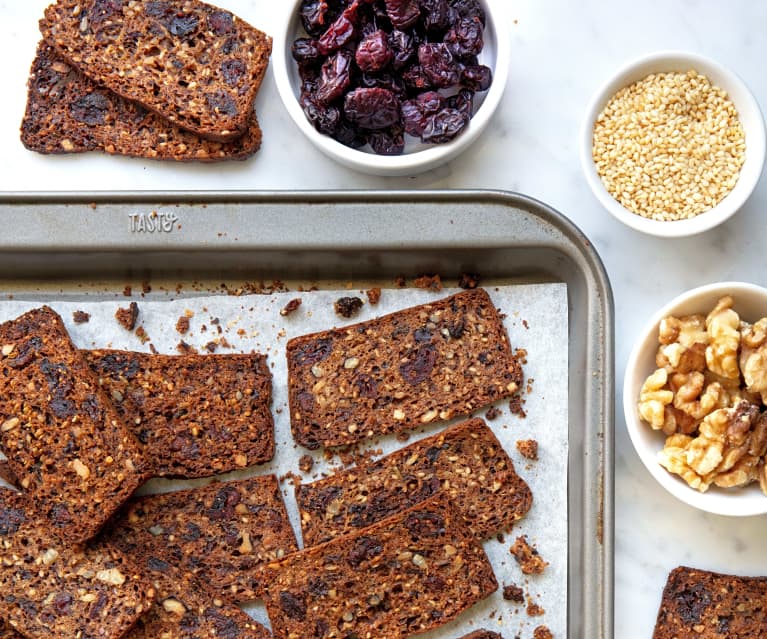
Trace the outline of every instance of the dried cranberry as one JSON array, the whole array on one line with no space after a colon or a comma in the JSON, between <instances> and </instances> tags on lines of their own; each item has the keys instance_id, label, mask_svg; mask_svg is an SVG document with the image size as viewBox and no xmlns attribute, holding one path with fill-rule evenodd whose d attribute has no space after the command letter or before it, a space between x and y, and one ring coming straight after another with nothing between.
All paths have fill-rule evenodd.
<instances>
[{"instance_id":1,"label":"dried cranberry","mask_svg":"<svg viewBox=\"0 0 767 639\"><path fill-rule=\"evenodd\" d=\"M11 535L16 533L19 529L21 525L25 520L25 513L19 509L0 507L0 537Z\"/></svg>"},{"instance_id":2,"label":"dried cranberry","mask_svg":"<svg viewBox=\"0 0 767 639\"><path fill-rule=\"evenodd\" d=\"M364 562L380 555L383 551L383 547L381 543L376 537L370 536L360 536L354 543L348 555L348 561L351 566L357 568Z\"/></svg>"},{"instance_id":3,"label":"dried cranberry","mask_svg":"<svg viewBox=\"0 0 767 639\"><path fill-rule=\"evenodd\" d=\"M363 147L367 142L366 138L359 128L348 121L341 115L338 125L334 132L331 134L334 139L348 147L356 149Z\"/></svg>"},{"instance_id":4,"label":"dried cranberry","mask_svg":"<svg viewBox=\"0 0 767 639\"><path fill-rule=\"evenodd\" d=\"M362 73L358 80L359 87L370 88L381 88L386 89L392 92L401 100L406 99L408 94L405 86L401 79L395 75L389 73L373 74Z\"/></svg>"},{"instance_id":5,"label":"dried cranberry","mask_svg":"<svg viewBox=\"0 0 767 639\"><path fill-rule=\"evenodd\" d=\"M424 15L423 20L425 30L431 34L438 34L443 33L450 27L450 12L447 0L420 0L421 4L421 8Z\"/></svg>"},{"instance_id":6,"label":"dried cranberry","mask_svg":"<svg viewBox=\"0 0 767 639\"><path fill-rule=\"evenodd\" d=\"M439 88L447 88L457 84L459 77L459 70L454 58L447 45L443 43L424 43L419 46L418 53L418 59L424 73L428 78L432 85Z\"/></svg>"},{"instance_id":7,"label":"dried cranberry","mask_svg":"<svg viewBox=\"0 0 767 639\"><path fill-rule=\"evenodd\" d=\"M430 79L424 71L423 67L419 64L413 64L402 72L402 79L408 89L415 92L428 90L435 88Z\"/></svg>"},{"instance_id":8,"label":"dried cranberry","mask_svg":"<svg viewBox=\"0 0 767 639\"><path fill-rule=\"evenodd\" d=\"M92 92L81 97L71 104L69 108L70 114L74 120L91 126L104 124L106 120L106 116L111 107L111 102L105 95L99 92Z\"/></svg>"},{"instance_id":9,"label":"dried cranberry","mask_svg":"<svg viewBox=\"0 0 767 639\"><path fill-rule=\"evenodd\" d=\"M386 129L374 131L368 134L367 141L373 151L379 155L390 155L388 156L401 155L404 151L405 145L404 134L404 130L401 126L395 125Z\"/></svg>"},{"instance_id":10,"label":"dried cranberry","mask_svg":"<svg viewBox=\"0 0 767 639\"><path fill-rule=\"evenodd\" d=\"M185 14L182 12L176 12L173 16L169 23L168 29L172 35L180 37L186 37L193 33L197 30L199 23L199 18L193 14Z\"/></svg>"},{"instance_id":11,"label":"dried cranberry","mask_svg":"<svg viewBox=\"0 0 767 639\"><path fill-rule=\"evenodd\" d=\"M207 20L209 28L217 35L223 35L232 32L234 29L234 19L232 14L227 11L219 10L213 12L208 15Z\"/></svg>"},{"instance_id":12,"label":"dried cranberry","mask_svg":"<svg viewBox=\"0 0 767 639\"><path fill-rule=\"evenodd\" d=\"M168 573L170 570L170 564L163 560L159 559L155 557L149 557L147 560L147 569L153 572Z\"/></svg>"},{"instance_id":13,"label":"dried cranberry","mask_svg":"<svg viewBox=\"0 0 767 639\"><path fill-rule=\"evenodd\" d=\"M287 591L282 591L279 596L280 602L280 606L287 616L292 619L299 621L303 621L305 619L307 610L306 605L302 598Z\"/></svg>"},{"instance_id":14,"label":"dried cranberry","mask_svg":"<svg viewBox=\"0 0 767 639\"><path fill-rule=\"evenodd\" d=\"M401 364L399 369L402 377L406 382L412 385L416 385L427 379L430 375L436 362L437 354L433 345L429 344L425 344L407 354L405 358L405 362Z\"/></svg>"},{"instance_id":15,"label":"dried cranberry","mask_svg":"<svg viewBox=\"0 0 767 639\"><path fill-rule=\"evenodd\" d=\"M294 42L291 48L292 57L301 64L313 64L319 62L321 59L321 55L319 51L318 44L316 40L309 38L297 38Z\"/></svg>"},{"instance_id":16,"label":"dried cranberry","mask_svg":"<svg viewBox=\"0 0 767 639\"><path fill-rule=\"evenodd\" d=\"M485 91L490 88L492 81L492 71L488 66L482 65L466 66L462 71L460 81L463 86L474 92L481 91Z\"/></svg>"},{"instance_id":17,"label":"dried cranberry","mask_svg":"<svg viewBox=\"0 0 767 639\"><path fill-rule=\"evenodd\" d=\"M377 391L378 385L375 379L374 379L369 375L363 373L357 376L354 381L354 384L358 391L360 397L367 398L373 398L377 397Z\"/></svg>"},{"instance_id":18,"label":"dried cranberry","mask_svg":"<svg viewBox=\"0 0 767 639\"><path fill-rule=\"evenodd\" d=\"M292 356L294 363L300 366L305 365L313 365L325 359L331 354L333 347L333 341L329 338L321 338L303 345L299 348L298 352Z\"/></svg>"},{"instance_id":19,"label":"dried cranberry","mask_svg":"<svg viewBox=\"0 0 767 639\"><path fill-rule=\"evenodd\" d=\"M231 86L237 85L245 76L247 69L245 63L238 59L227 59L221 64L221 69L225 82Z\"/></svg>"},{"instance_id":20,"label":"dried cranberry","mask_svg":"<svg viewBox=\"0 0 767 639\"><path fill-rule=\"evenodd\" d=\"M428 91L418 95L416 98L402 103L401 110L402 118L405 130L409 135L420 138L425 128L428 116L438 113L445 105L445 100L442 95L437 92L432 91Z\"/></svg>"},{"instance_id":21,"label":"dried cranberry","mask_svg":"<svg viewBox=\"0 0 767 639\"><path fill-rule=\"evenodd\" d=\"M393 55L391 65L393 69L398 70L403 68L414 58L417 48L417 42L415 37L403 31L397 30L393 30L388 37L390 49Z\"/></svg>"},{"instance_id":22,"label":"dried cranberry","mask_svg":"<svg viewBox=\"0 0 767 639\"><path fill-rule=\"evenodd\" d=\"M321 133L328 135L335 135L341 121L341 110L334 106L327 106L318 103L315 97L310 94L306 94L301 97L300 103L305 114L310 123Z\"/></svg>"},{"instance_id":23,"label":"dried cranberry","mask_svg":"<svg viewBox=\"0 0 767 639\"><path fill-rule=\"evenodd\" d=\"M379 29L362 39L356 51L355 57L357 65L363 72L377 72L381 70L389 64L394 56L389 46L387 36L384 31Z\"/></svg>"},{"instance_id":24,"label":"dried cranberry","mask_svg":"<svg viewBox=\"0 0 767 639\"><path fill-rule=\"evenodd\" d=\"M478 0L449 0L451 8L459 17L478 18L484 27L486 24L486 18L485 13Z\"/></svg>"},{"instance_id":25,"label":"dried cranberry","mask_svg":"<svg viewBox=\"0 0 767 639\"><path fill-rule=\"evenodd\" d=\"M302 24L307 33L314 37L318 37L336 17L332 13L331 8L326 0L303 0L299 12Z\"/></svg>"},{"instance_id":26,"label":"dried cranberry","mask_svg":"<svg viewBox=\"0 0 767 639\"><path fill-rule=\"evenodd\" d=\"M241 626L232 618L227 617L215 607L212 606L205 609L203 615L206 621L210 623L213 631L211 634L219 639L237 639L242 636Z\"/></svg>"},{"instance_id":27,"label":"dried cranberry","mask_svg":"<svg viewBox=\"0 0 767 639\"><path fill-rule=\"evenodd\" d=\"M420 6L418 0L386 0L386 11L394 27L398 29L406 29L414 25L420 16Z\"/></svg>"},{"instance_id":28,"label":"dried cranberry","mask_svg":"<svg viewBox=\"0 0 767 639\"><path fill-rule=\"evenodd\" d=\"M95 32L101 30L104 23L108 21L112 22L116 16L122 14L122 10L126 0L95 0L91 8L88 21L92 30Z\"/></svg>"},{"instance_id":29,"label":"dried cranberry","mask_svg":"<svg viewBox=\"0 0 767 639\"><path fill-rule=\"evenodd\" d=\"M326 55L343 47L355 37L356 33L356 28L354 22L356 17L357 3L353 2L330 26L319 38L318 43L318 48L321 54Z\"/></svg>"},{"instance_id":30,"label":"dried cranberry","mask_svg":"<svg viewBox=\"0 0 767 639\"><path fill-rule=\"evenodd\" d=\"M445 531L445 524L444 520L439 514L425 511L413 513L407 517L405 524L412 536L416 538L435 537L444 535Z\"/></svg>"},{"instance_id":31,"label":"dried cranberry","mask_svg":"<svg viewBox=\"0 0 767 639\"><path fill-rule=\"evenodd\" d=\"M206 95L206 100L209 106L215 113L231 116L235 115L237 112L237 106L235 100L227 93L221 90L217 90Z\"/></svg>"},{"instance_id":32,"label":"dried cranberry","mask_svg":"<svg viewBox=\"0 0 767 639\"><path fill-rule=\"evenodd\" d=\"M469 118L471 118L473 114L474 93L466 89L462 89L456 94L448 98L446 105L451 108L457 109Z\"/></svg>"},{"instance_id":33,"label":"dried cranberry","mask_svg":"<svg viewBox=\"0 0 767 639\"><path fill-rule=\"evenodd\" d=\"M400 103L394 93L386 89L378 88L359 88L350 92L345 96L344 105L344 113L349 121L361 127L374 130L386 128L400 121Z\"/></svg>"},{"instance_id":34,"label":"dried cranberry","mask_svg":"<svg viewBox=\"0 0 767 639\"><path fill-rule=\"evenodd\" d=\"M461 18L455 26L448 31L444 38L445 42L453 55L459 58L465 58L479 55L484 47L483 30L483 26L478 18Z\"/></svg>"},{"instance_id":35,"label":"dried cranberry","mask_svg":"<svg viewBox=\"0 0 767 639\"><path fill-rule=\"evenodd\" d=\"M445 108L435 115L428 118L421 138L423 142L430 143L445 143L451 141L469 124L470 118L457 109Z\"/></svg>"},{"instance_id":36,"label":"dried cranberry","mask_svg":"<svg viewBox=\"0 0 767 639\"><path fill-rule=\"evenodd\" d=\"M327 105L342 97L344 92L349 86L351 82L351 75L352 57L350 53L346 51L339 51L325 61L322 66L316 94L316 99L322 104Z\"/></svg>"}]
</instances>

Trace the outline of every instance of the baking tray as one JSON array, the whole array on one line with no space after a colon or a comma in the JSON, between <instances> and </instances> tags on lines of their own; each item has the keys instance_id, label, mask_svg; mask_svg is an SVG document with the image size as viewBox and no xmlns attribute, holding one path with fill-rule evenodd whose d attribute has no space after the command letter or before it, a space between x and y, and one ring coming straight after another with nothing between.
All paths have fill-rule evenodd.
<instances>
[{"instance_id":1,"label":"baking tray","mask_svg":"<svg viewBox=\"0 0 767 639\"><path fill-rule=\"evenodd\" d=\"M436 272L453 279L463 272L478 272L487 283L565 282L568 290L569 320L568 610L568 639L613 639L614 476L614 382L613 311L610 285L601 262L587 238L566 218L543 203L522 195L497 191L326 191L322 192L184 192L7 193L0 195L0 214L5 231L0 238L0 285L7 296L38 299L121 295L126 283L150 280L155 288L178 291L180 295L247 289L249 282L279 280L301 282L392 281L395 276Z\"/></svg>"}]
</instances>

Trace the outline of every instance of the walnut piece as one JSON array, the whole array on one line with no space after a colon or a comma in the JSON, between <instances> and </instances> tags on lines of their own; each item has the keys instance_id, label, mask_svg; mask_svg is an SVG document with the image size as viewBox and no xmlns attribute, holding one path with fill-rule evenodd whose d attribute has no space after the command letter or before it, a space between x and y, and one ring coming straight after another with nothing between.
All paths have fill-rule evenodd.
<instances>
[{"instance_id":1,"label":"walnut piece","mask_svg":"<svg viewBox=\"0 0 767 639\"><path fill-rule=\"evenodd\" d=\"M745 384L748 391L754 393L758 393L761 397L762 402L767 404L767 317L752 325L741 323L741 352L739 362Z\"/></svg>"},{"instance_id":2,"label":"walnut piece","mask_svg":"<svg viewBox=\"0 0 767 639\"><path fill-rule=\"evenodd\" d=\"M722 297L706 318L706 324L709 335L710 341L705 353L707 368L716 374L729 379L739 379L740 375L738 363L738 351L740 344L740 319L738 315L732 308L733 300L731 296Z\"/></svg>"},{"instance_id":3,"label":"walnut piece","mask_svg":"<svg viewBox=\"0 0 767 639\"><path fill-rule=\"evenodd\" d=\"M693 315L680 318L670 317L665 318L661 321L659 329L659 347L656 357L656 366L664 369L669 373L688 373L694 371L703 372L706 367L705 351L709 343L709 337L706 327L705 317L701 315Z\"/></svg>"},{"instance_id":4,"label":"walnut piece","mask_svg":"<svg viewBox=\"0 0 767 639\"><path fill-rule=\"evenodd\" d=\"M641 389L638 407L638 411L641 419L647 422L655 430L659 430L663 428L665 420L665 407L673 402L674 395L671 390L666 389L666 385L668 380L668 375L665 369L659 368L646 379Z\"/></svg>"}]
</instances>

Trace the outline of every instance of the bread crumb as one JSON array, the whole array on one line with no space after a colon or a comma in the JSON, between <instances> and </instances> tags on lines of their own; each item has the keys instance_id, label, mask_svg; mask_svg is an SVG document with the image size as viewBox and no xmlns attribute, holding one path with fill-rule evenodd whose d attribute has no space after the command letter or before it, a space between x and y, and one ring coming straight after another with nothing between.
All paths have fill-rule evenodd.
<instances>
[{"instance_id":1,"label":"bread crumb","mask_svg":"<svg viewBox=\"0 0 767 639\"><path fill-rule=\"evenodd\" d=\"M341 297L334 302L334 309L337 315L346 318L351 318L359 312L364 303L359 297Z\"/></svg>"},{"instance_id":2,"label":"bread crumb","mask_svg":"<svg viewBox=\"0 0 767 639\"><path fill-rule=\"evenodd\" d=\"M541 616L545 614L545 609L544 609L532 600L532 598L528 596L526 609L527 615L532 617L537 616Z\"/></svg>"},{"instance_id":3,"label":"bread crumb","mask_svg":"<svg viewBox=\"0 0 767 639\"><path fill-rule=\"evenodd\" d=\"M534 630L533 639L553 639L553 635L547 626L543 625L535 628Z\"/></svg>"},{"instance_id":4,"label":"bread crumb","mask_svg":"<svg viewBox=\"0 0 767 639\"><path fill-rule=\"evenodd\" d=\"M73 312L73 320L76 324L80 324L89 322L90 318L90 314L81 310L77 310Z\"/></svg>"},{"instance_id":5,"label":"bread crumb","mask_svg":"<svg viewBox=\"0 0 767 639\"><path fill-rule=\"evenodd\" d=\"M538 460L538 441L531 439L527 440L520 440L516 441L516 448L525 458L532 460Z\"/></svg>"},{"instance_id":6,"label":"bread crumb","mask_svg":"<svg viewBox=\"0 0 767 639\"><path fill-rule=\"evenodd\" d=\"M184 355L192 354L196 354L198 352L196 348L187 343L183 339L176 345L176 350L180 353Z\"/></svg>"},{"instance_id":7,"label":"bread crumb","mask_svg":"<svg viewBox=\"0 0 767 639\"><path fill-rule=\"evenodd\" d=\"M524 592L522 588L513 584L505 585L503 589L503 598L508 601L511 601L517 603L524 603Z\"/></svg>"},{"instance_id":8,"label":"bread crumb","mask_svg":"<svg viewBox=\"0 0 767 639\"><path fill-rule=\"evenodd\" d=\"M371 305L376 305L380 301L381 293L381 289L376 287L367 290L366 293L368 300Z\"/></svg>"},{"instance_id":9,"label":"bread crumb","mask_svg":"<svg viewBox=\"0 0 767 639\"><path fill-rule=\"evenodd\" d=\"M115 313L115 317L119 324L123 326L127 331L132 331L135 327L139 312L138 306L136 302L131 302L128 308L118 308Z\"/></svg>"},{"instance_id":10,"label":"bread crumb","mask_svg":"<svg viewBox=\"0 0 767 639\"><path fill-rule=\"evenodd\" d=\"M182 335L187 333L189 329L190 325L190 321L188 316L184 315L179 317L176 323L175 327L177 332Z\"/></svg>"},{"instance_id":11,"label":"bread crumb","mask_svg":"<svg viewBox=\"0 0 767 639\"><path fill-rule=\"evenodd\" d=\"M440 276L437 274L433 275L423 275L413 280L413 284L418 288L426 289L434 291L441 291L443 287Z\"/></svg>"},{"instance_id":12,"label":"bread crumb","mask_svg":"<svg viewBox=\"0 0 767 639\"><path fill-rule=\"evenodd\" d=\"M548 564L540 555L537 549L529 545L526 536L523 535L517 538L511 547L510 552L515 558L523 573L528 575L533 574L540 574L544 572L545 568Z\"/></svg>"},{"instance_id":13,"label":"bread crumb","mask_svg":"<svg viewBox=\"0 0 767 639\"><path fill-rule=\"evenodd\" d=\"M492 406L485 414L486 419L491 421L495 419L499 416L501 415L501 411L496 407Z\"/></svg>"},{"instance_id":14,"label":"bread crumb","mask_svg":"<svg viewBox=\"0 0 767 639\"><path fill-rule=\"evenodd\" d=\"M475 289L479 285L480 277L478 274L462 273L459 278L458 285L460 288L468 290Z\"/></svg>"},{"instance_id":15,"label":"bread crumb","mask_svg":"<svg viewBox=\"0 0 767 639\"><path fill-rule=\"evenodd\" d=\"M287 316L291 314L297 310L301 306L302 302L302 298L296 298L289 301L280 311L280 315Z\"/></svg>"},{"instance_id":16,"label":"bread crumb","mask_svg":"<svg viewBox=\"0 0 767 639\"><path fill-rule=\"evenodd\" d=\"M308 473L312 470L314 463L312 456L308 454L304 454L299 460L298 465L300 471L304 473Z\"/></svg>"}]
</instances>

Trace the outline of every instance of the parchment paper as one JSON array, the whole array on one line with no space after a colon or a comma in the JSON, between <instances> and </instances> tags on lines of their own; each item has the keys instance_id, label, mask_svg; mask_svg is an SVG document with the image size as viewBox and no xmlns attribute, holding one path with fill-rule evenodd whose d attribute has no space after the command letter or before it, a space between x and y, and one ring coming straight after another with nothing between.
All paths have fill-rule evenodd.
<instances>
[{"instance_id":1,"label":"parchment paper","mask_svg":"<svg viewBox=\"0 0 767 639\"><path fill-rule=\"evenodd\" d=\"M524 368L527 390L524 394L524 418L511 414L507 400L496 404L502 415L488 422L514 462L517 472L529 483L535 499L529 513L502 542L494 538L484 544L500 586L497 592L449 624L422 636L426 639L454 639L481 627L499 632L507 639L532 637L535 626L546 624L557 639L566 638L567 567L568 339L567 293L564 283L487 287L491 297L504 314L512 348L528 351ZM219 344L217 353L259 351L267 354L274 377L274 404L277 451L274 462L225 476L231 478L275 472L279 477L291 472L308 482L341 465L337 457L328 461L320 450L312 454L316 464L310 474L299 473L298 458L309 452L292 442L287 404L285 345L290 337L366 319L458 292L446 289L439 293L418 289L385 289L377 306L366 303L359 315L346 321L333 312L333 302L342 295L367 298L361 290L287 292L269 295L192 297L164 301L144 300L137 296L106 301L57 301L48 303L61 314L76 345L85 348L105 347L149 351L149 344L142 344L135 334L124 330L113 317L116 309L136 300L140 310L138 325L143 326L155 348L162 353L175 353L181 339L202 352L206 343L223 339L231 346ZM542 575L525 576L508 550L517 536L524 534L549 564ZM546 611L542 616L528 617L525 605L503 600L503 585L520 585L531 600ZM139 492L151 493L202 485L211 480L178 481L152 480ZM9 320L40 303L12 300L0 302L0 321ZM284 498L295 530L300 540L300 528L291 481L282 481ZM539 445L539 461L527 461L516 449L516 440L535 439ZM361 448L383 449L384 454L404 445L392 436L368 441ZM256 603L245 608L260 622L270 625L263 607ZM285 318L279 310L297 296L303 300L299 309ZM439 431L445 424L415 430L407 443ZM180 336L175 327L178 317L190 314L190 331ZM91 314L90 322L75 325L71 314L77 309ZM484 417L487 407L475 414Z\"/></svg>"}]
</instances>

